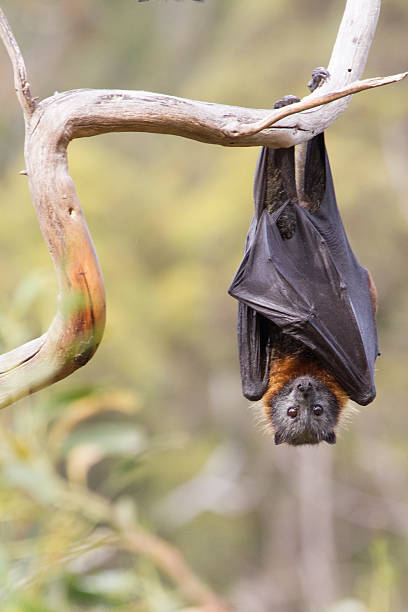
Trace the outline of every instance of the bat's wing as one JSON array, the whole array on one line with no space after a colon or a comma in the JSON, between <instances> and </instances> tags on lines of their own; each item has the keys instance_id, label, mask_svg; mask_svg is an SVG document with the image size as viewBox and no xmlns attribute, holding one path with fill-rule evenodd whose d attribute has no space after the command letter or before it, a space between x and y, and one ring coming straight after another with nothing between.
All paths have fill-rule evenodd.
<instances>
[{"instance_id":1,"label":"bat's wing","mask_svg":"<svg viewBox=\"0 0 408 612\"><path fill-rule=\"evenodd\" d=\"M280 330L254 308L240 300L238 306L238 345L241 377L244 396L253 401L261 399L268 387L269 379L270 362L274 347L279 343ZM254 189L255 212L246 238L244 260L249 256L255 241L258 242L257 235L257 228L265 208L269 203L277 209L290 199L288 193L292 199L296 197L294 189L293 161L287 154L286 150L274 150L263 147L258 160L255 176ZM241 266L236 278L245 267Z\"/></svg>"},{"instance_id":2,"label":"bat's wing","mask_svg":"<svg viewBox=\"0 0 408 612\"><path fill-rule=\"evenodd\" d=\"M378 351L375 318L371 301L367 271L359 265L348 242L336 203L330 169L326 154L323 135L319 135L309 143L305 171L305 193L310 202L310 212L299 206L293 198L294 183L294 149L272 150L265 149L261 156L255 183L264 185L264 189L258 189L259 199L248 237L244 258L230 288L230 293L259 316L270 320L283 334L291 336L312 350L326 365L351 398L362 405L367 404L375 398L374 364ZM262 335L262 324L252 328L252 344L261 350L263 345L270 349L259 356L247 347L240 346L240 354L248 353L248 358L266 366L274 338L265 339ZM284 240L277 226L278 218L289 210L295 219L296 231L291 238ZM268 193L268 183L272 185L271 193L275 203L271 203ZM243 335L240 339L243 345L246 341Z\"/></svg>"},{"instance_id":3,"label":"bat's wing","mask_svg":"<svg viewBox=\"0 0 408 612\"><path fill-rule=\"evenodd\" d=\"M269 329L269 322L252 308L240 301L238 305L238 341L240 368L243 392L244 396L253 401L259 400L265 393L268 387L271 351L271 341Z\"/></svg>"}]
</instances>

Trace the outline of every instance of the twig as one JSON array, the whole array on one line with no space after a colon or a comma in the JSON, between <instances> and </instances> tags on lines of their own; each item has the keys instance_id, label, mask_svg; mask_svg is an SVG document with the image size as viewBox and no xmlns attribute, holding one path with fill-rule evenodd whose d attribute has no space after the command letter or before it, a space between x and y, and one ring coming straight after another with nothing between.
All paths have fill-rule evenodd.
<instances>
[{"instance_id":1,"label":"twig","mask_svg":"<svg viewBox=\"0 0 408 612\"><path fill-rule=\"evenodd\" d=\"M65 510L79 511L94 522L95 520L105 522L118 535L117 546L133 554L144 555L173 580L186 600L203 607L204 612L231 612L231 608L221 600L213 590L205 584L189 565L177 548L160 537L148 532L132 519L124 523L111 503L98 493L89 490L70 482L68 487L62 488L62 495L59 502Z\"/></svg>"},{"instance_id":2,"label":"twig","mask_svg":"<svg viewBox=\"0 0 408 612\"><path fill-rule=\"evenodd\" d=\"M225 605L210 588L206 586L187 564L180 551L167 542L153 535L138 528L126 529L122 532L123 547L134 553L143 554L149 557L159 567L178 584L185 597L200 604L206 612L230 612L230 608Z\"/></svg>"},{"instance_id":3,"label":"twig","mask_svg":"<svg viewBox=\"0 0 408 612\"><path fill-rule=\"evenodd\" d=\"M0 7L0 36L4 44L12 64L14 76L14 84L18 99L23 111L25 118L29 118L35 110L36 104L36 100L31 96L30 85L27 80L27 75L26 68L22 54L4 13Z\"/></svg>"},{"instance_id":4,"label":"twig","mask_svg":"<svg viewBox=\"0 0 408 612\"><path fill-rule=\"evenodd\" d=\"M228 137L248 136L253 135L269 127L278 121L288 116L326 104L361 91L401 81L408 76L408 72L402 73L385 77L376 77L354 82L336 91L329 92L316 97L308 96L299 102L287 106L280 109L273 110L266 118L253 124L243 125L234 129L226 129L225 132Z\"/></svg>"}]
</instances>

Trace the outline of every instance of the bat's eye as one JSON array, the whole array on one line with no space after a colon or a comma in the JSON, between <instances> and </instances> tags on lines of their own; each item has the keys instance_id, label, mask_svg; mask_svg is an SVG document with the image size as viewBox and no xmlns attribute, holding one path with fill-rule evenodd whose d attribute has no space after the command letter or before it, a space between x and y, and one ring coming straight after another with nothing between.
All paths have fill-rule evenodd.
<instances>
[{"instance_id":1,"label":"bat's eye","mask_svg":"<svg viewBox=\"0 0 408 612\"><path fill-rule=\"evenodd\" d=\"M323 413L323 409L321 405L316 405L313 407L313 411L314 415L319 416Z\"/></svg>"},{"instance_id":2,"label":"bat's eye","mask_svg":"<svg viewBox=\"0 0 408 612\"><path fill-rule=\"evenodd\" d=\"M292 418L296 418L298 411L296 407L290 407L287 411L287 415Z\"/></svg>"}]
</instances>

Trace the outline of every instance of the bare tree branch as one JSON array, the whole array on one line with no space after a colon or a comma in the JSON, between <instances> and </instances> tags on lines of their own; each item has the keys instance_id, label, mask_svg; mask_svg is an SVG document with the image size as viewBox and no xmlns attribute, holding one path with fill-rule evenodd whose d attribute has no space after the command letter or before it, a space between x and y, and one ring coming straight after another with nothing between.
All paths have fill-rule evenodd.
<instances>
[{"instance_id":1,"label":"bare tree branch","mask_svg":"<svg viewBox=\"0 0 408 612\"><path fill-rule=\"evenodd\" d=\"M345 9L328 66L330 77L325 83L308 96L308 98L318 97L331 90L337 91L362 77L365 67L372 41L374 37L381 7L381 0L347 0ZM314 128L319 121L322 126L319 131L323 131L336 120L341 113L345 111L351 100L350 96L338 100L332 104L305 112L304 122Z\"/></svg>"},{"instance_id":2,"label":"bare tree branch","mask_svg":"<svg viewBox=\"0 0 408 612\"><path fill-rule=\"evenodd\" d=\"M361 91L401 81L408 76L408 72L398 74L385 77L378 77L354 82L336 91L332 91L313 98L309 96L298 102L273 111L263 120L253 125L243 126L236 130L231 129L226 133L232 137L248 135L252 135L268 127L282 119L288 116L329 103Z\"/></svg>"},{"instance_id":3,"label":"bare tree branch","mask_svg":"<svg viewBox=\"0 0 408 612\"><path fill-rule=\"evenodd\" d=\"M59 288L57 313L49 329L44 335L0 356L0 407L6 406L20 398L65 377L88 361L101 341L105 322L105 297L102 276L73 182L68 172L67 147L71 139L118 131L136 131L172 134L208 143L229 146L257 146L286 147L305 142L315 134L327 128L348 105L351 91L360 91L365 82L355 83L362 75L370 46L374 36L381 0L347 0L345 11L329 65L330 79L300 103L303 109L286 109L278 122L257 132L231 136L231 126L239 133L242 128L271 124L271 109L252 109L213 104L146 92L107 90L78 90L57 94L38 103L31 97L24 62L4 14L0 11L0 33L13 65L16 91L25 116L26 128L25 157L30 191L40 226L54 262Z\"/></svg>"},{"instance_id":4,"label":"bare tree branch","mask_svg":"<svg viewBox=\"0 0 408 612\"><path fill-rule=\"evenodd\" d=\"M130 528L123 530L122 534L123 542L122 547L134 553L145 554L172 578L180 587L186 598L201 604L203 612L228 612L231 608L222 602L213 591L206 586L187 564L179 550L163 540L138 528Z\"/></svg>"},{"instance_id":5,"label":"bare tree branch","mask_svg":"<svg viewBox=\"0 0 408 612\"><path fill-rule=\"evenodd\" d=\"M69 489L63 486L59 505L65 508L72 507L94 520L104 521L117 534L118 538L115 542L121 549L139 555L144 555L173 580L187 600L200 605L207 612L231 612L230 606L221 599L211 588L207 586L188 564L180 550L162 538L147 531L131 518L122 519L116 508L102 496L95 492L71 482Z\"/></svg>"},{"instance_id":6,"label":"bare tree branch","mask_svg":"<svg viewBox=\"0 0 408 612\"><path fill-rule=\"evenodd\" d=\"M25 117L30 117L35 108L36 103L31 95L30 86L27 80L26 68L22 54L17 43L2 9L0 7L0 36L5 46L12 64L14 75L14 81L16 93Z\"/></svg>"}]
</instances>

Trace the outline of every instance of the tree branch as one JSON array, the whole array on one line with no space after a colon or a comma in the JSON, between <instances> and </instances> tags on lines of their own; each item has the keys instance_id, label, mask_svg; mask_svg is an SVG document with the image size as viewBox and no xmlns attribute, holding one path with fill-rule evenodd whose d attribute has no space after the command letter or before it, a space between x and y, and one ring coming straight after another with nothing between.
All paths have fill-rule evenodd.
<instances>
[{"instance_id":1,"label":"tree branch","mask_svg":"<svg viewBox=\"0 0 408 612\"><path fill-rule=\"evenodd\" d=\"M286 147L305 142L315 134L327 128L348 105L351 93L391 81L355 82L361 77L376 27L381 0L347 0L346 8L329 65L330 79L299 104L280 111L279 117L268 109L252 109L213 104L146 92L107 90L78 90L57 94L38 103L31 97L23 58L5 17L0 10L0 33L12 62L17 95L23 109L26 125L25 157L30 191L40 226L54 262L59 288L57 313L49 329L43 336L0 356L0 407L6 406L20 398L65 377L88 361L101 341L105 322L105 297L102 277L94 249L67 165L67 147L71 139L118 131L136 131L172 134L208 143L226 146L255 146ZM406 75L396 75L395 80ZM235 131L231 136L231 125Z\"/></svg>"},{"instance_id":2,"label":"tree branch","mask_svg":"<svg viewBox=\"0 0 408 612\"><path fill-rule=\"evenodd\" d=\"M118 539L115 543L121 549L137 555L143 555L149 559L169 577L179 588L186 600L197 603L207 612L232 612L230 606L226 603L208 586L201 579L189 565L179 549L162 538L147 531L131 518L122 519L116 507L101 495L71 482L69 488L65 486L61 487L62 494L59 501L60 507L78 509L93 521L99 521L107 524L117 534Z\"/></svg>"},{"instance_id":3,"label":"tree branch","mask_svg":"<svg viewBox=\"0 0 408 612\"><path fill-rule=\"evenodd\" d=\"M122 531L123 544L122 547L134 553L143 554L149 558L179 585L186 598L199 603L209 612L227 612L231 610L211 589L206 586L187 564L184 558L178 549L160 538L138 528L127 528Z\"/></svg>"},{"instance_id":4,"label":"tree branch","mask_svg":"<svg viewBox=\"0 0 408 612\"><path fill-rule=\"evenodd\" d=\"M0 36L8 53L13 68L15 89L25 117L29 118L34 111L36 103L31 95L30 86L27 80L27 75L24 60L19 47L2 9L0 7Z\"/></svg>"},{"instance_id":5,"label":"tree branch","mask_svg":"<svg viewBox=\"0 0 408 612\"><path fill-rule=\"evenodd\" d=\"M330 78L307 97L312 99L332 90L337 91L362 77L376 29L381 7L381 0L347 0L345 9L328 66ZM346 109L351 101L351 97L346 97L338 100L334 103L322 108L317 108L305 113L304 124L316 128L316 124L321 123L317 131L322 131L334 122Z\"/></svg>"},{"instance_id":6,"label":"tree branch","mask_svg":"<svg viewBox=\"0 0 408 612\"><path fill-rule=\"evenodd\" d=\"M241 126L238 130L231 129L225 133L231 137L253 135L288 116L329 103L361 91L401 81L408 76L408 72L398 74L385 77L378 77L354 82L336 91L331 91L313 98L309 95L299 102L290 105L273 111L263 120L251 125L245 126Z\"/></svg>"}]
</instances>

